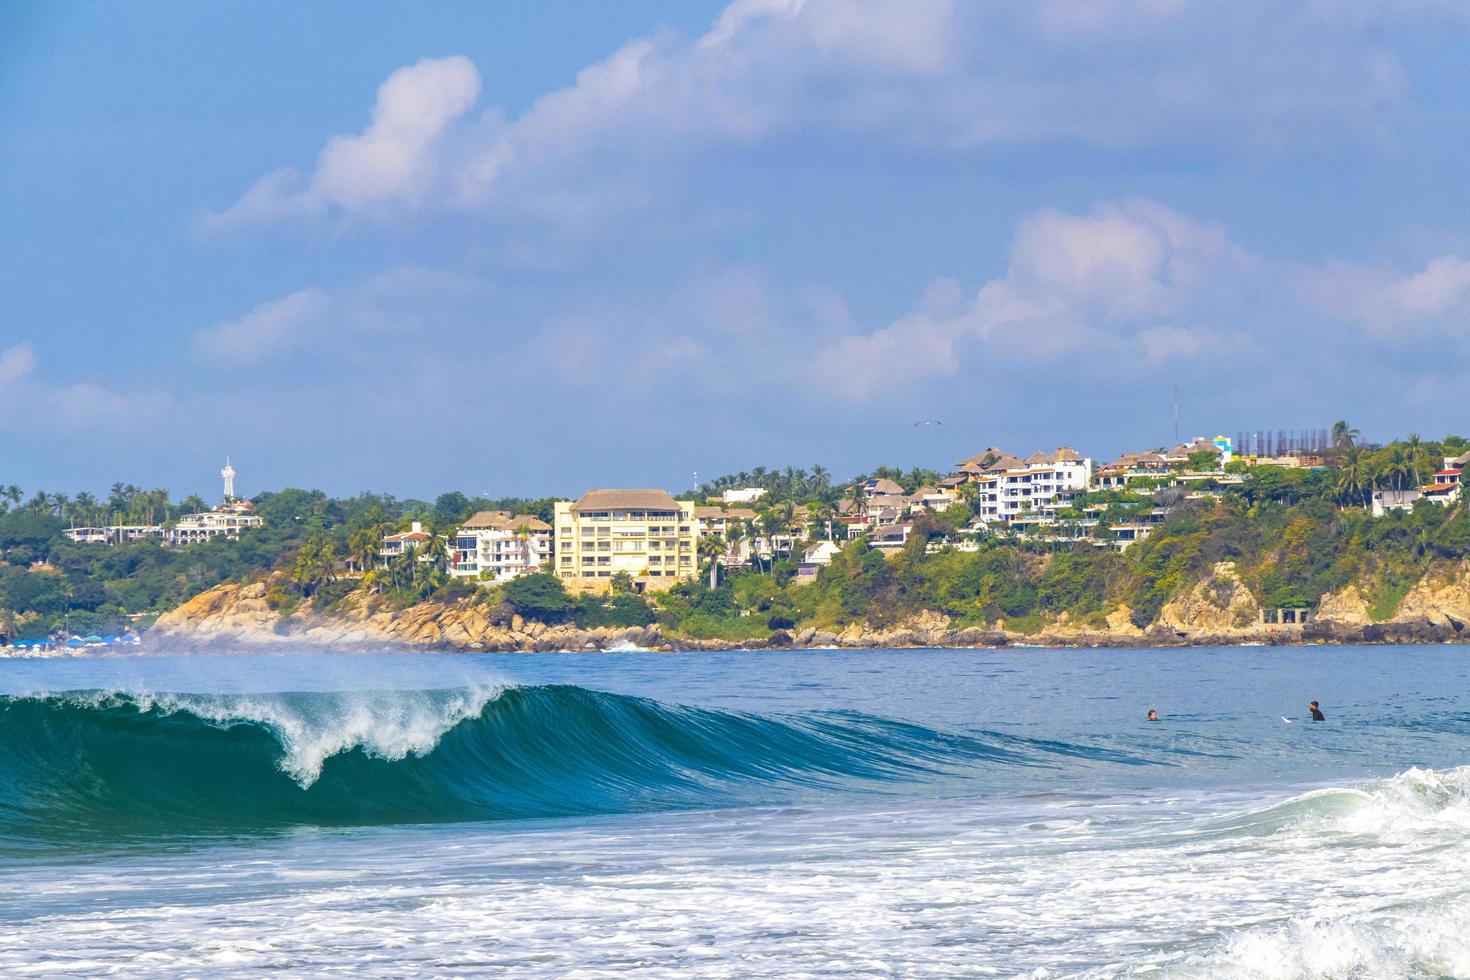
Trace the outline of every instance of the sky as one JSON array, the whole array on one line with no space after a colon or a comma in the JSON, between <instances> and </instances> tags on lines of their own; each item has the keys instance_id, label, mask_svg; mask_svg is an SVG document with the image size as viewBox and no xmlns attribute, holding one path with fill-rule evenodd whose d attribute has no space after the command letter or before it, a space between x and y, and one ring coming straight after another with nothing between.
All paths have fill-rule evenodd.
<instances>
[{"instance_id":1,"label":"sky","mask_svg":"<svg viewBox=\"0 0 1470 980\"><path fill-rule=\"evenodd\" d=\"M0 482L53 491L103 490L116 481L215 495L226 455L244 496L287 485L399 494L575 495L592 486L685 487L726 472L821 463L840 477L882 464L940 468L991 445L1022 454L1066 444L1097 458L1173 442L1176 388L1181 436L1326 426L1344 417L1371 439L1470 431L1463 392L1470 331L1470 73L1464 70L1470 6L1460 0L1017 0L773 0L400 4L396 2L0 4Z\"/></svg>"}]
</instances>

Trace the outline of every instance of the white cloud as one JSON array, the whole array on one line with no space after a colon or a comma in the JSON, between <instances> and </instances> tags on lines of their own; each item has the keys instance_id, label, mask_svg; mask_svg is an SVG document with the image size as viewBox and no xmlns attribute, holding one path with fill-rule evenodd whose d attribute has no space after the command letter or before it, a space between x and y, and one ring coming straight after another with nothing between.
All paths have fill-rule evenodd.
<instances>
[{"instance_id":1,"label":"white cloud","mask_svg":"<svg viewBox=\"0 0 1470 980\"><path fill-rule=\"evenodd\" d=\"M1407 274L1380 266L1355 263L1331 263L1302 275L1302 286L1321 308L1340 317L1357 322L1367 333L1385 336L1444 333L1470 336L1470 260L1449 254L1429 260L1421 269Z\"/></svg>"},{"instance_id":2,"label":"white cloud","mask_svg":"<svg viewBox=\"0 0 1470 980\"><path fill-rule=\"evenodd\" d=\"M953 376L976 352L1022 361L1053 361L1084 356L1115 370L1198 356L1220 346L1215 333L1204 324L1185 328L1164 319L1192 309L1219 279L1230 279L1249 266L1249 260L1216 225L1198 222L1153 201L1133 200L1100 206L1087 216L1046 209L1023 220L1016 231L1005 276L986 282L968 303L948 310L926 299L927 306L871 333L845 336L835 344L835 362L841 365L833 390L855 397L928 378Z\"/></svg>"},{"instance_id":3,"label":"white cloud","mask_svg":"<svg viewBox=\"0 0 1470 980\"><path fill-rule=\"evenodd\" d=\"M1032 5L955 4L950 0L734 0L703 36L691 40L670 32L632 40L580 71L571 85L544 94L516 117L494 106L472 119L467 115L480 94L480 73L464 56L428 59L394 73L380 88L371 124L362 134L330 138L307 180L289 168L268 172L236 204L208 220L217 228L296 215L394 217L425 203L452 209L495 209L568 223L635 211L680 184L663 178L700 156L785 137L876 137L943 155L993 147L1074 141L1112 149L1189 149L1192 153L1250 155L1391 139L1410 93L1398 56L1380 40L1382 22L1412 19L1463 27L1448 3L1425 2L1392 17L1370 16L1361 0L1327 0L1302 8L1266 0L1214 5L1180 0L1050 0Z\"/></svg>"},{"instance_id":4,"label":"white cloud","mask_svg":"<svg viewBox=\"0 0 1470 980\"><path fill-rule=\"evenodd\" d=\"M7 386L23 380L33 372L39 362L33 345L28 342L23 342L0 352L0 386Z\"/></svg>"},{"instance_id":5,"label":"white cloud","mask_svg":"<svg viewBox=\"0 0 1470 980\"><path fill-rule=\"evenodd\" d=\"M1219 349L1224 345L1213 330L1201 327L1190 328L1169 324L1162 324L1141 330L1137 338L1142 345L1149 364L1155 366L1176 358L1190 358Z\"/></svg>"},{"instance_id":6,"label":"white cloud","mask_svg":"<svg viewBox=\"0 0 1470 980\"><path fill-rule=\"evenodd\" d=\"M320 289L310 288L298 291L280 299L263 303L236 320L223 322L196 332L194 339L195 350L205 359L232 365L255 364L299 344L329 306L328 295Z\"/></svg>"},{"instance_id":7,"label":"white cloud","mask_svg":"<svg viewBox=\"0 0 1470 980\"><path fill-rule=\"evenodd\" d=\"M1442 317L1448 314L1463 315L1470 311L1470 261L1453 256L1444 256L1433 260L1421 271L1390 285L1389 290L1391 298L1408 316Z\"/></svg>"},{"instance_id":8,"label":"white cloud","mask_svg":"<svg viewBox=\"0 0 1470 980\"><path fill-rule=\"evenodd\" d=\"M432 150L451 123L466 113L478 99L481 81L475 65L462 55L424 60L394 72L379 88L370 126L360 134L333 136L322 149L314 172L304 188L293 169L280 169L267 174L233 206L209 218L208 224L218 228L300 214L322 214L330 211L384 213L392 205L417 205L431 186L438 166Z\"/></svg>"},{"instance_id":9,"label":"white cloud","mask_svg":"<svg viewBox=\"0 0 1470 980\"><path fill-rule=\"evenodd\" d=\"M35 432L70 431L85 429L119 430L157 417L170 402L163 392L120 394L89 381L58 386L36 377L40 361L33 345L27 340L0 352L0 423L6 428Z\"/></svg>"}]
</instances>

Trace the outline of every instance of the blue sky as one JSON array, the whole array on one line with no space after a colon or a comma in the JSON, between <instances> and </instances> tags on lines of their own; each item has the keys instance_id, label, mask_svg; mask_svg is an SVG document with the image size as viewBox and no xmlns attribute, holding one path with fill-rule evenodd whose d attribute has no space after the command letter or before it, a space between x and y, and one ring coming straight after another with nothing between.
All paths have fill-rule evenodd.
<instances>
[{"instance_id":1,"label":"blue sky","mask_svg":"<svg viewBox=\"0 0 1470 980\"><path fill-rule=\"evenodd\" d=\"M738 0L722 3L516 4L5 4L0 21L0 481L71 492L123 481L205 493L228 452L245 493L289 484L427 496L443 491L575 495L590 485L689 486L691 475L820 462L841 475L880 464L942 466L991 444L1023 452L1064 442L1099 458L1172 439L1172 387L1179 386L1183 435L1328 425L1345 416L1371 437L1467 430L1461 393L1470 327L1470 74L1464 68L1470 9L1455 1L1066 0L981 4L920 0Z\"/></svg>"}]
</instances>

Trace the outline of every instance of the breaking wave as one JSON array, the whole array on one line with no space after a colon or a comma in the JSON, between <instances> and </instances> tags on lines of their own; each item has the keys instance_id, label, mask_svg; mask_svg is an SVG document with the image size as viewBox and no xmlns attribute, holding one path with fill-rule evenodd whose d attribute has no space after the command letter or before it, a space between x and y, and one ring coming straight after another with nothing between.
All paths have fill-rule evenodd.
<instances>
[{"instance_id":1,"label":"breaking wave","mask_svg":"<svg viewBox=\"0 0 1470 980\"><path fill-rule=\"evenodd\" d=\"M102 836L231 832L302 824L347 825L535 818L792 802L804 792L886 789L999 766L1072 767L1079 763L1142 765L1150 760L1109 749L988 732L957 734L853 712L822 712L785 716L687 707L562 685L409 692L207 695L88 692L0 698L0 836L14 840L88 833Z\"/></svg>"}]
</instances>

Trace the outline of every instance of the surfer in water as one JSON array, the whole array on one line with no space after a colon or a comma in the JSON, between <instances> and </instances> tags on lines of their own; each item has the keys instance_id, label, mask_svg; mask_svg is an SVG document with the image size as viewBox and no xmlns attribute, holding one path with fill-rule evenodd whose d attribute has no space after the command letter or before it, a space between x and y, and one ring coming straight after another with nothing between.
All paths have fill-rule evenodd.
<instances>
[{"instance_id":1,"label":"surfer in water","mask_svg":"<svg viewBox=\"0 0 1470 980\"><path fill-rule=\"evenodd\" d=\"M1317 701L1314 700L1309 703L1309 708L1311 720L1316 721L1325 721L1325 716L1322 712Z\"/></svg>"},{"instance_id":2,"label":"surfer in water","mask_svg":"<svg viewBox=\"0 0 1470 980\"><path fill-rule=\"evenodd\" d=\"M1151 722L1157 722L1159 719L1157 711L1154 709L1149 709L1147 713L1147 720Z\"/></svg>"}]
</instances>

